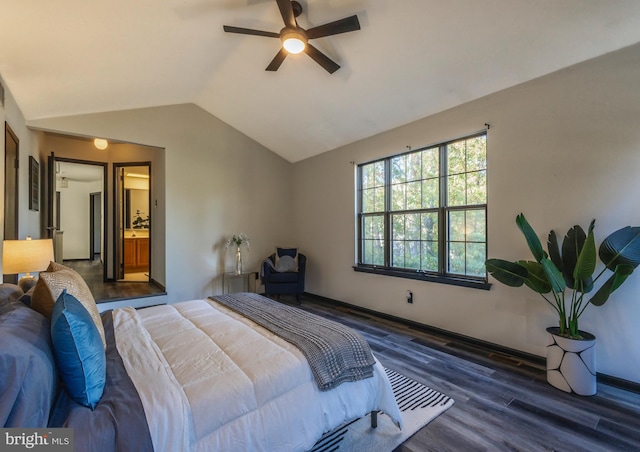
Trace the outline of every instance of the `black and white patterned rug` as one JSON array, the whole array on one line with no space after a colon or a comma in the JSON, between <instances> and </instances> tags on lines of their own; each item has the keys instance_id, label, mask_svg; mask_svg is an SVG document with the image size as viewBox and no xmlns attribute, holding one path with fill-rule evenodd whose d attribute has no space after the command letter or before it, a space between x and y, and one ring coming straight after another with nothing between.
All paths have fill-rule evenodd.
<instances>
[{"instance_id":1,"label":"black and white patterned rug","mask_svg":"<svg viewBox=\"0 0 640 452\"><path fill-rule=\"evenodd\" d=\"M356 420L324 435L316 444L310 452L340 452L363 451L390 452L409 438L416 432L453 405L455 400L445 395L390 369L385 369L391 383L392 389L402 415L404 425L402 432L395 426L389 417L383 414L378 415L378 427L373 430L370 426L370 420L369 416Z\"/></svg>"}]
</instances>

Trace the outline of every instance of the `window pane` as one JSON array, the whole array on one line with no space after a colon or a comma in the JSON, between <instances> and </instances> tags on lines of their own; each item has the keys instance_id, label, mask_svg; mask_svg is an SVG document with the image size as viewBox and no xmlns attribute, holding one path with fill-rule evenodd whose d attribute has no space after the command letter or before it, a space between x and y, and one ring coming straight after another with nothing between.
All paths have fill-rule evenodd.
<instances>
[{"instance_id":1,"label":"window pane","mask_svg":"<svg viewBox=\"0 0 640 452\"><path fill-rule=\"evenodd\" d=\"M406 158L406 163L407 167L406 169L407 181L416 181L422 179L421 158L421 152L415 152L407 155Z\"/></svg>"},{"instance_id":2,"label":"window pane","mask_svg":"<svg viewBox=\"0 0 640 452\"><path fill-rule=\"evenodd\" d=\"M363 165L361 170L362 176L362 188L365 189L370 188L374 186L374 164Z\"/></svg>"},{"instance_id":3,"label":"window pane","mask_svg":"<svg viewBox=\"0 0 640 452\"><path fill-rule=\"evenodd\" d=\"M369 264L373 264L373 243L375 243L371 240L363 240L362 257L362 263Z\"/></svg>"},{"instance_id":4,"label":"window pane","mask_svg":"<svg viewBox=\"0 0 640 452\"><path fill-rule=\"evenodd\" d=\"M421 214L421 236L422 240L438 241L438 216L437 212L432 212L430 213L425 213Z\"/></svg>"},{"instance_id":5,"label":"window pane","mask_svg":"<svg viewBox=\"0 0 640 452\"><path fill-rule=\"evenodd\" d=\"M391 210L405 210L406 202L406 184L395 184L397 185L392 185L391 190Z\"/></svg>"},{"instance_id":6,"label":"window pane","mask_svg":"<svg viewBox=\"0 0 640 452\"><path fill-rule=\"evenodd\" d=\"M486 214L485 210L468 210L466 216L466 240L472 242L486 242Z\"/></svg>"},{"instance_id":7,"label":"window pane","mask_svg":"<svg viewBox=\"0 0 640 452\"><path fill-rule=\"evenodd\" d=\"M422 178L424 179L436 177L436 178L440 176L439 161L439 147L435 147L422 151Z\"/></svg>"},{"instance_id":8,"label":"window pane","mask_svg":"<svg viewBox=\"0 0 640 452\"><path fill-rule=\"evenodd\" d=\"M363 227L362 234L363 238L362 245L362 262L366 264L377 265L384 265L384 215L377 215L373 216L365 216L363 219Z\"/></svg>"},{"instance_id":9,"label":"window pane","mask_svg":"<svg viewBox=\"0 0 640 452\"><path fill-rule=\"evenodd\" d=\"M383 161L380 161L373 164L374 166L374 173L375 185L379 187L386 185L385 184L385 165Z\"/></svg>"},{"instance_id":10,"label":"window pane","mask_svg":"<svg viewBox=\"0 0 640 452\"><path fill-rule=\"evenodd\" d=\"M405 236L405 231L404 226L405 224L404 219L404 215L392 215L392 240L404 240Z\"/></svg>"},{"instance_id":11,"label":"window pane","mask_svg":"<svg viewBox=\"0 0 640 452\"><path fill-rule=\"evenodd\" d=\"M465 241L465 211L454 211L449 213L449 219L448 223L449 231L449 240L461 242Z\"/></svg>"},{"instance_id":12,"label":"window pane","mask_svg":"<svg viewBox=\"0 0 640 452\"><path fill-rule=\"evenodd\" d=\"M374 199L375 191L372 189L367 189L362 191L362 212L367 213L375 211L375 197Z\"/></svg>"},{"instance_id":13,"label":"window pane","mask_svg":"<svg viewBox=\"0 0 640 452\"><path fill-rule=\"evenodd\" d=\"M400 267L400 268L404 267L404 241L393 241L392 260L391 266L394 267Z\"/></svg>"},{"instance_id":14,"label":"window pane","mask_svg":"<svg viewBox=\"0 0 640 452\"><path fill-rule=\"evenodd\" d=\"M485 204L486 202L486 170L466 174L467 175L467 205Z\"/></svg>"},{"instance_id":15,"label":"window pane","mask_svg":"<svg viewBox=\"0 0 640 452\"><path fill-rule=\"evenodd\" d=\"M448 187L447 197L448 195L447 204L450 206L459 206L466 205L466 174L460 174L462 175L450 176L448 178Z\"/></svg>"},{"instance_id":16,"label":"window pane","mask_svg":"<svg viewBox=\"0 0 640 452\"><path fill-rule=\"evenodd\" d=\"M422 208L434 208L439 206L439 179L428 179L422 181Z\"/></svg>"},{"instance_id":17,"label":"window pane","mask_svg":"<svg viewBox=\"0 0 640 452\"><path fill-rule=\"evenodd\" d=\"M449 144L447 147L447 160L448 164L447 168L448 174L457 174L465 172L466 168L465 162L466 158L466 146L465 141L461 141Z\"/></svg>"},{"instance_id":18,"label":"window pane","mask_svg":"<svg viewBox=\"0 0 640 452\"><path fill-rule=\"evenodd\" d=\"M406 209L410 209L414 210L416 209L420 209L422 205L422 199L421 182L419 181L417 182L411 182L406 184Z\"/></svg>"},{"instance_id":19,"label":"window pane","mask_svg":"<svg viewBox=\"0 0 640 452\"><path fill-rule=\"evenodd\" d=\"M465 263L466 259L465 252L465 243L449 243L449 264L448 269L449 273L463 275L465 271Z\"/></svg>"},{"instance_id":20,"label":"window pane","mask_svg":"<svg viewBox=\"0 0 640 452\"><path fill-rule=\"evenodd\" d=\"M417 270L420 269L420 241L406 241L405 244L405 262L404 267Z\"/></svg>"},{"instance_id":21,"label":"window pane","mask_svg":"<svg viewBox=\"0 0 640 452\"><path fill-rule=\"evenodd\" d=\"M394 184L406 182L406 156L399 156L391 159L391 183Z\"/></svg>"},{"instance_id":22,"label":"window pane","mask_svg":"<svg viewBox=\"0 0 640 452\"><path fill-rule=\"evenodd\" d=\"M374 204L374 212L383 212L385 209L385 191L384 187L379 187L374 189L375 195L374 194L375 199Z\"/></svg>"},{"instance_id":23,"label":"window pane","mask_svg":"<svg viewBox=\"0 0 640 452\"><path fill-rule=\"evenodd\" d=\"M466 266L466 274L470 276L485 277L486 273L485 263L486 259L486 243L467 243L466 249L467 253L466 258L467 259Z\"/></svg>"},{"instance_id":24,"label":"window pane","mask_svg":"<svg viewBox=\"0 0 640 452\"><path fill-rule=\"evenodd\" d=\"M383 240L384 236L384 217L381 215L377 215L375 216L368 216L364 217L363 230L363 238L368 239L376 239Z\"/></svg>"},{"instance_id":25,"label":"window pane","mask_svg":"<svg viewBox=\"0 0 640 452\"><path fill-rule=\"evenodd\" d=\"M420 214L409 214L405 216L405 240L420 240L421 227Z\"/></svg>"},{"instance_id":26,"label":"window pane","mask_svg":"<svg viewBox=\"0 0 640 452\"><path fill-rule=\"evenodd\" d=\"M384 240L377 240L373 242L373 259L371 264L376 265L384 266L385 262L384 261Z\"/></svg>"},{"instance_id":27,"label":"window pane","mask_svg":"<svg viewBox=\"0 0 640 452\"><path fill-rule=\"evenodd\" d=\"M438 246L437 242L433 241L425 241L421 243L421 251L422 263L421 270L433 272L438 272Z\"/></svg>"},{"instance_id":28,"label":"window pane","mask_svg":"<svg viewBox=\"0 0 640 452\"><path fill-rule=\"evenodd\" d=\"M371 164L363 165L361 169L362 179L362 189L361 193L362 209L362 213L379 212L383 212L385 207L384 168L384 162L376 162Z\"/></svg>"},{"instance_id":29,"label":"window pane","mask_svg":"<svg viewBox=\"0 0 640 452\"><path fill-rule=\"evenodd\" d=\"M467 140L467 171L473 171L486 169L486 135L480 136Z\"/></svg>"}]
</instances>

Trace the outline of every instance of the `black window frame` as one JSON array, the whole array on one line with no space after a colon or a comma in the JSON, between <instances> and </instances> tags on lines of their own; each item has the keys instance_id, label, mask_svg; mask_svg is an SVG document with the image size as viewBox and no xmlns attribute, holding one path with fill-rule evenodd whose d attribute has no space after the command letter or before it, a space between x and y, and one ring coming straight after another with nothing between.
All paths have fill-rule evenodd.
<instances>
[{"instance_id":1,"label":"black window frame","mask_svg":"<svg viewBox=\"0 0 640 452\"><path fill-rule=\"evenodd\" d=\"M491 286L486 270L483 276L462 275L448 271L449 260L448 256L449 244L456 241L449 239L447 232L449 213L457 211L484 210L484 229L485 261L488 250L488 210L487 193L483 204L447 205L448 169L447 163L448 145L480 137L485 137L485 152L487 152L488 142L487 129L472 134L396 154L386 157L362 163L357 165L356 179L357 262L353 267L354 271L432 282L489 290ZM439 186L438 206L415 209L393 210L391 204L392 200L391 165L392 160L401 157L437 148L439 153ZM405 215L409 213L437 213L438 271L425 271L391 266L393 245L391 224L393 215ZM363 212L363 167L380 162L384 163L384 211ZM379 217L383 216L384 232L384 265L363 263L364 223L365 218ZM485 189L488 189L488 179L485 179ZM486 177L488 164L484 169ZM466 175L472 172L464 170Z\"/></svg>"}]
</instances>

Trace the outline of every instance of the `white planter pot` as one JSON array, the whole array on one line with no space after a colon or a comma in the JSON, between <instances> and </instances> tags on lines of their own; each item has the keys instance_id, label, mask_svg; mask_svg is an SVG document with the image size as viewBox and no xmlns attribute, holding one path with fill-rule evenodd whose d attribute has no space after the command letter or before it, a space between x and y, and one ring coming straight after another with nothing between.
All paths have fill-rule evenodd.
<instances>
[{"instance_id":1,"label":"white planter pot","mask_svg":"<svg viewBox=\"0 0 640 452\"><path fill-rule=\"evenodd\" d=\"M560 331L558 327L547 328L548 335L546 359L547 377L548 383L557 388L566 392L573 393L584 396L596 395L597 389L595 362L595 345L596 337L592 334L580 331L584 339L579 340L566 338L556 334Z\"/></svg>"}]
</instances>

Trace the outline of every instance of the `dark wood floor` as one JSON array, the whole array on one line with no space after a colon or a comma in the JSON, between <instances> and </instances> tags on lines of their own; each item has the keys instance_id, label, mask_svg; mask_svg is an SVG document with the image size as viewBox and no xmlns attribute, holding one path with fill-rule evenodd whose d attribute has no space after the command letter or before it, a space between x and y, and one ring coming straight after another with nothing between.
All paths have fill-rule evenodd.
<instances>
[{"instance_id":1,"label":"dark wood floor","mask_svg":"<svg viewBox=\"0 0 640 452\"><path fill-rule=\"evenodd\" d=\"M87 283L97 303L116 301L125 299L138 298L161 295L166 293L163 288L151 282L130 282L124 281L104 282L103 277L103 266L99 259L90 260L65 260L63 264L72 268L78 272Z\"/></svg>"},{"instance_id":2,"label":"dark wood floor","mask_svg":"<svg viewBox=\"0 0 640 452\"><path fill-rule=\"evenodd\" d=\"M597 396L587 397L569 395L546 384L544 370L540 364L490 352L477 346L435 335L395 322L311 296L304 296L302 308L348 325L361 332L369 342L375 355L383 365L402 373L455 399L455 405L395 450L401 452L446 451L640 451L640 394L599 383ZM287 300L283 297L282 302L296 304L295 299Z\"/></svg>"}]
</instances>

